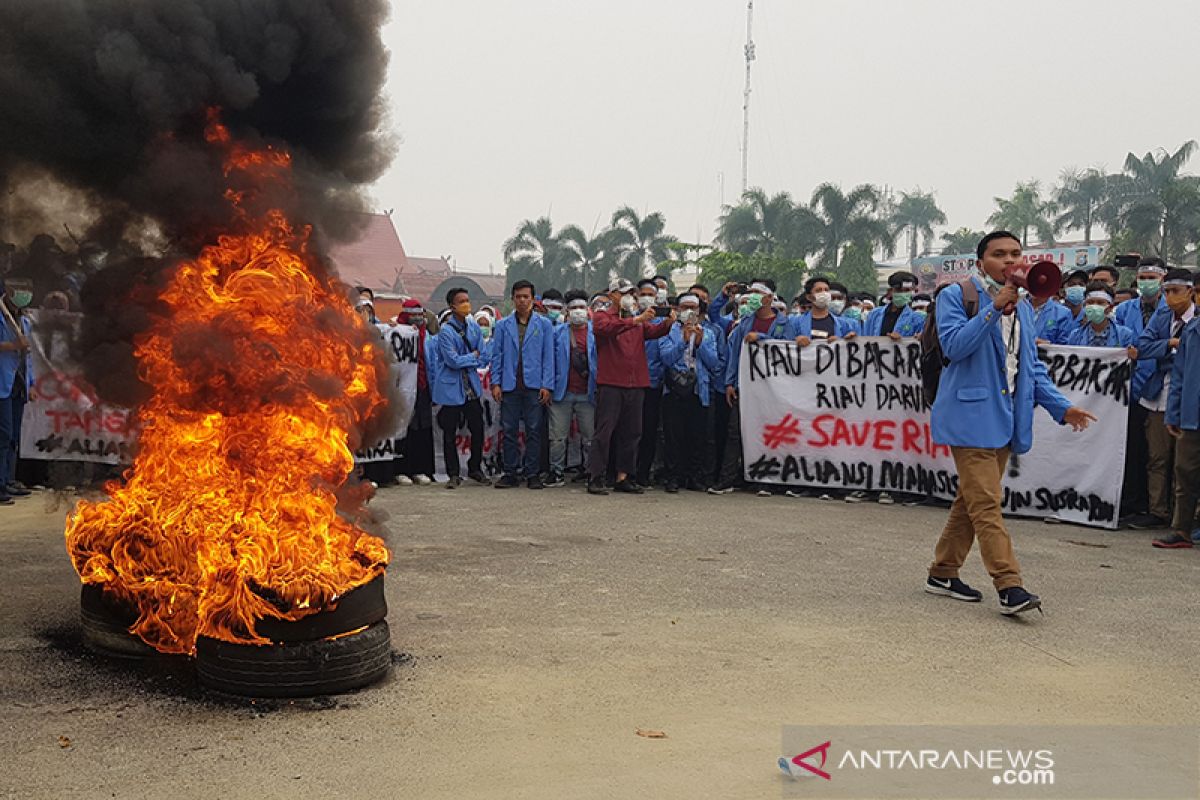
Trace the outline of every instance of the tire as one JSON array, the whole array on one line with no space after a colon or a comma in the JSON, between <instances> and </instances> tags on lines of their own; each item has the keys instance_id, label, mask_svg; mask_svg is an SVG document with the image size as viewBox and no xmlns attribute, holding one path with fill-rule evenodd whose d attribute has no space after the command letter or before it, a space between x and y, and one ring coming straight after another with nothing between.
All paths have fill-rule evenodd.
<instances>
[{"instance_id":1,"label":"tire","mask_svg":"<svg viewBox=\"0 0 1200 800\"><path fill-rule=\"evenodd\" d=\"M294 621L264 618L256 622L255 629L258 634L277 643L289 643L320 640L347 631L355 630L384 620L387 613L387 606L384 594L384 575L381 574L369 582L349 592L339 599L335 607Z\"/></svg>"},{"instance_id":2,"label":"tire","mask_svg":"<svg viewBox=\"0 0 1200 800\"><path fill-rule=\"evenodd\" d=\"M88 648L101 654L123 658L143 658L154 655L158 652L127 630L137 621L137 613L111 601L106 597L100 584L83 584L81 591L81 619L84 643Z\"/></svg>"},{"instance_id":3,"label":"tire","mask_svg":"<svg viewBox=\"0 0 1200 800\"><path fill-rule=\"evenodd\" d=\"M341 693L364 687L383 678L389 670L391 662L390 632L386 621L380 621L359 632L338 638L263 646L237 644L205 637L197 638L196 669L199 680L207 688L229 694L260 698L300 697Z\"/></svg>"}]
</instances>

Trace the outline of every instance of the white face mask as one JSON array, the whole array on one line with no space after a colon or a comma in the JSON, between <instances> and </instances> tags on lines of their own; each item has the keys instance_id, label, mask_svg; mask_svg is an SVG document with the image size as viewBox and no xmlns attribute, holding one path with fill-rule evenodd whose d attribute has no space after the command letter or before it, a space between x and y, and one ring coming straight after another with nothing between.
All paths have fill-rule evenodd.
<instances>
[{"instance_id":1,"label":"white face mask","mask_svg":"<svg viewBox=\"0 0 1200 800\"><path fill-rule=\"evenodd\" d=\"M582 308L573 308L568 310L569 322L573 325L581 325L586 323L588 319L588 314L586 309Z\"/></svg>"},{"instance_id":2,"label":"white face mask","mask_svg":"<svg viewBox=\"0 0 1200 800\"><path fill-rule=\"evenodd\" d=\"M620 304L621 309L625 311L631 311L639 304L631 294L626 294L621 297Z\"/></svg>"},{"instance_id":3,"label":"white face mask","mask_svg":"<svg viewBox=\"0 0 1200 800\"><path fill-rule=\"evenodd\" d=\"M689 323L695 320L698 313L696 309L692 308L683 308L679 313L679 320L684 323Z\"/></svg>"},{"instance_id":4,"label":"white face mask","mask_svg":"<svg viewBox=\"0 0 1200 800\"><path fill-rule=\"evenodd\" d=\"M813 294L812 298L814 306L821 308L827 308L831 300L831 293L827 291L817 292Z\"/></svg>"},{"instance_id":5,"label":"white face mask","mask_svg":"<svg viewBox=\"0 0 1200 800\"><path fill-rule=\"evenodd\" d=\"M637 304L640 309L645 310L651 307L655 304L655 297L648 295L639 295L637 298Z\"/></svg>"},{"instance_id":6,"label":"white face mask","mask_svg":"<svg viewBox=\"0 0 1200 800\"><path fill-rule=\"evenodd\" d=\"M668 295L667 290L659 288L656 294L655 300L657 305L665 305L667 301Z\"/></svg>"},{"instance_id":7,"label":"white face mask","mask_svg":"<svg viewBox=\"0 0 1200 800\"><path fill-rule=\"evenodd\" d=\"M829 307L830 311L837 315L841 315L845 307L845 300L830 300Z\"/></svg>"}]
</instances>

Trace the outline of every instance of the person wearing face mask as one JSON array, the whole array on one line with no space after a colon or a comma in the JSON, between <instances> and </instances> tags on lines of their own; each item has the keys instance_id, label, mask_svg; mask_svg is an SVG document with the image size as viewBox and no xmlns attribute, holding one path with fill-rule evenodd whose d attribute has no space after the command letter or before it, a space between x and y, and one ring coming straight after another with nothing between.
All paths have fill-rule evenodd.
<instances>
[{"instance_id":1,"label":"person wearing face mask","mask_svg":"<svg viewBox=\"0 0 1200 800\"><path fill-rule=\"evenodd\" d=\"M482 308L475 313L473 318L480 331L482 346L480 350L480 356L483 367L489 367L491 363L492 343L492 332L494 328L494 317Z\"/></svg>"},{"instance_id":2,"label":"person wearing face mask","mask_svg":"<svg viewBox=\"0 0 1200 800\"><path fill-rule=\"evenodd\" d=\"M726 402L731 410L719 483L708 491L713 494L728 494L742 481L742 454L739 403L739 363L743 344L772 339L794 339L798 336L796 318L775 311L773 307L775 288L774 282L760 277L752 283L739 311L740 319L728 336L724 379ZM765 496L771 493L763 487L758 493Z\"/></svg>"},{"instance_id":3,"label":"person wearing face mask","mask_svg":"<svg viewBox=\"0 0 1200 800\"><path fill-rule=\"evenodd\" d=\"M434 453L432 400L431 388L438 370L439 358L427 327L428 316L426 310L418 299L410 298L403 302L402 310L395 319L398 324L414 326L417 330L417 358L418 366L417 391L411 419L405 436L398 446L399 456L395 463L397 468L396 481L403 486L432 484L435 470Z\"/></svg>"},{"instance_id":4,"label":"person wearing face mask","mask_svg":"<svg viewBox=\"0 0 1200 800\"><path fill-rule=\"evenodd\" d=\"M1140 362L1149 363L1153 367L1142 386L1139 403L1146 412L1145 431L1148 455L1145 466L1149 498L1148 512L1128 519L1125 523L1136 529L1156 529L1166 527L1171 519L1172 488L1171 479L1175 440L1167 431L1165 417L1175 354L1182 330L1195 316L1192 287L1193 277L1187 269L1170 269L1165 275L1160 287L1166 307L1155 311L1136 342Z\"/></svg>"},{"instance_id":5,"label":"person wearing face mask","mask_svg":"<svg viewBox=\"0 0 1200 800\"><path fill-rule=\"evenodd\" d=\"M542 304L546 316L553 324L558 325L564 322L565 318L565 307L563 295L559 290L552 288L546 290L542 296Z\"/></svg>"},{"instance_id":6,"label":"person wearing face mask","mask_svg":"<svg viewBox=\"0 0 1200 800\"><path fill-rule=\"evenodd\" d=\"M969 277L978 300L969 308L963 284L951 284L939 293L935 312L938 337L945 362L931 416L933 441L950 447L959 478L957 495L936 548L924 588L927 593L975 603L983 596L960 579L958 574L976 538L986 568L999 594L1002 614L1018 614L1041 606L1040 598L1024 589L1020 569L1002 514L1003 491L1001 483L1010 453L1023 454L1032 447L1034 406L1043 406L1057 422L1081 431L1096 419L1092 414L1071 405L1052 382L1038 354L1031 305L1021 301L1018 289L1007 277L1021 262L1021 241L1009 231L996 231L982 238L977 248L978 273Z\"/></svg>"},{"instance_id":7,"label":"person wearing face mask","mask_svg":"<svg viewBox=\"0 0 1200 800\"><path fill-rule=\"evenodd\" d=\"M798 346L805 347L814 342L830 342L842 338L849 339L857 336L857 326L850 321L834 313L831 307L833 294L830 280L822 276L815 276L808 279L805 285L805 293L812 305L811 310L795 318L796 341Z\"/></svg>"},{"instance_id":8,"label":"person wearing face mask","mask_svg":"<svg viewBox=\"0 0 1200 800\"><path fill-rule=\"evenodd\" d=\"M373 291L366 287L358 286L355 290L356 299L355 308L363 317L365 322L374 325L379 322L375 312Z\"/></svg>"},{"instance_id":9,"label":"person wearing face mask","mask_svg":"<svg viewBox=\"0 0 1200 800\"><path fill-rule=\"evenodd\" d=\"M847 322L851 322L856 333L859 333L861 326L856 322L845 316L845 313L849 299L849 291L845 285L836 281L830 281L830 295L829 310L835 316L843 319Z\"/></svg>"},{"instance_id":10,"label":"person wearing face mask","mask_svg":"<svg viewBox=\"0 0 1200 800\"><path fill-rule=\"evenodd\" d=\"M914 296L911 305L914 311L924 320L928 319L929 308L932 301L931 295L921 293Z\"/></svg>"},{"instance_id":11,"label":"person wearing face mask","mask_svg":"<svg viewBox=\"0 0 1200 800\"><path fill-rule=\"evenodd\" d=\"M1063 304L1071 315L1071 319L1076 326L1084 325L1083 309L1086 292L1086 287L1090 280L1088 273L1083 269L1072 271L1065 276L1063 287Z\"/></svg>"},{"instance_id":12,"label":"person wearing face mask","mask_svg":"<svg viewBox=\"0 0 1200 800\"><path fill-rule=\"evenodd\" d=\"M896 272L889 276L888 281L891 292L888 304L884 307L876 308L867 318L862 328L862 336L887 336L895 341L902 338L919 336L923 328L924 322L909 306L917 285L917 277L910 272Z\"/></svg>"},{"instance_id":13,"label":"person wearing face mask","mask_svg":"<svg viewBox=\"0 0 1200 800\"><path fill-rule=\"evenodd\" d=\"M1065 343L1072 346L1101 347L1125 347L1131 359L1137 359L1137 351L1134 345L1135 338L1131 330L1111 320L1114 304L1114 292L1104 281L1092 281L1088 286L1085 298L1084 313L1086 324L1073 330Z\"/></svg>"},{"instance_id":14,"label":"person wearing face mask","mask_svg":"<svg viewBox=\"0 0 1200 800\"><path fill-rule=\"evenodd\" d=\"M0 282L0 303L4 304L0 318L0 505L12 504L14 496L28 496L31 491L16 482L16 474L22 417L29 390L33 384L32 360L30 354L31 324L23 312L33 300L32 282L25 279L9 278Z\"/></svg>"},{"instance_id":15,"label":"person wearing face mask","mask_svg":"<svg viewBox=\"0 0 1200 800\"><path fill-rule=\"evenodd\" d=\"M489 483L482 472L483 412L480 399L482 388L478 372L484 364L482 356L483 340L481 332L471 317L471 305L467 289L453 288L446 293L449 314L443 321L435 342L438 353L439 368L435 374L431 393L433 402L440 405L437 418L443 437L443 452L449 489L457 489L462 483L457 442L457 431L465 420L470 438L470 453L467 470L467 477L481 484Z\"/></svg>"},{"instance_id":16,"label":"person wearing face mask","mask_svg":"<svg viewBox=\"0 0 1200 800\"><path fill-rule=\"evenodd\" d=\"M857 295L852 295L847 301L847 305L842 314L844 318L855 324L856 330L861 334L862 323L864 319L864 309L862 296Z\"/></svg>"},{"instance_id":17,"label":"person wearing face mask","mask_svg":"<svg viewBox=\"0 0 1200 800\"><path fill-rule=\"evenodd\" d=\"M552 402L549 409L550 462L546 486L555 487L564 485L567 445L573 418L578 424L582 450L582 467L578 476L586 478L587 473L588 453L594 434L595 411L594 406L596 366L595 340L590 321L586 294L579 290L571 290L565 294L566 323L555 328L555 383Z\"/></svg>"},{"instance_id":18,"label":"person wearing face mask","mask_svg":"<svg viewBox=\"0 0 1200 800\"><path fill-rule=\"evenodd\" d=\"M1089 272L1089 280L1097 280L1105 282L1110 288L1115 289L1120 280L1120 272L1117 267L1110 265L1100 265L1095 267Z\"/></svg>"},{"instance_id":19,"label":"person wearing face mask","mask_svg":"<svg viewBox=\"0 0 1200 800\"><path fill-rule=\"evenodd\" d=\"M637 459L636 482L642 486L650 486L652 481L652 470L659 454L661 409L664 389L663 385L664 365L659 357L658 341L645 341L644 347L649 373L649 387L645 390L642 406L642 427ZM651 324L661 324L661 317L657 316L659 310L666 307L665 289L658 284L665 279L642 279L637 285L637 299L639 311L652 310L656 315Z\"/></svg>"},{"instance_id":20,"label":"person wearing face mask","mask_svg":"<svg viewBox=\"0 0 1200 800\"><path fill-rule=\"evenodd\" d=\"M720 366L717 347L717 337L705 324L705 305L697 295L685 294L678 299L678 321L668 335L658 340L659 356L665 367L666 390L663 402L663 413L666 447L672 454L665 486L667 493L676 493L682 488L703 492L709 489L711 456L706 452L710 444L712 391L710 385Z\"/></svg>"},{"instance_id":21,"label":"person wearing face mask","mask_svg":"<svg viewBox=\"0 0 1200 800\"><path fill-rule=\"evenodd\" d=\"M1075 322L1072 312L1064 305L1048 295L1040 297L1029 295L1028 299L1033 309L1034 315L1036 340L1038 344L1065 344L1072 332L1081 326ZM1072 292L1073 299L1082 302L1083 293L1081 286L1079 292Z\"/></svg>"},{"instance_id":22,"label":"person wearing face mask","mask_svg":"<svg viewBox=\"0 0 1200 800\"><path fill-rule=\"evenodd\" d=\"M1200 518L1197 514L1200 497L1200 317L1194 314L1193 319L1180 330L1169 383L1167 409L1165 419L1167 431L1175 439L1175 461L1174 476L1175 490L1174 533L1153 542L1160 548L1187 549L1200 543ZM1193 303L1200 306L1200 272L1193 277Z\"/></svg>"},{"instance_id":23,"label":"person wearing face mask","mask_svg":"<svg viewBox=\"0 0 1200 800\"><path fill-rule=\"evenodd\" d=\"M639 443L642 435L642 402L650 382L645 343L668 334L676 318L673 311L662 324L652 324L656 314L652 306L639 311L635 285L625 279L616 279L609 286L609 307L598 307L593 313L592 324L596 355L595 432L589 454L589 494L608 495L605 479L611 448L614 452L616 479L613 490L623 493L640 494L644 491L635 479Z\"/></svg>"}]
</instances>

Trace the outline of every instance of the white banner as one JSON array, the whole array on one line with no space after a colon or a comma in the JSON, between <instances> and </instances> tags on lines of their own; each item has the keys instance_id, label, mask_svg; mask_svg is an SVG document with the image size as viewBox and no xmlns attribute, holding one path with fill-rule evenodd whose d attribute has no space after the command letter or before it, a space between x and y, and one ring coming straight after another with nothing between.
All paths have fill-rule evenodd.
<instances>
[{"instance_id":1,"label":"white banner","mask_svg":"<svg viewBox=\"0 0 1200 800\"><path fill-rule=\"evenodd\" d=\"M379 323L377 326L388 353L391 379L394 385L393 399L400 405L395 411L396 424L395 429L391 434L368 446L359 449L355 454L355 463L361 463L391 460L397 456L396 442L404 437L414 409L418 378L418 329L414 326ZM432 339L425 344L432 344Z\"/></svg>"},{"instance_id":2,"label":"white banner","mask_svg":"<svg viewBox=\"0 0 1200 800\"><path fill-rule=\"evenodd\" d=\"M740 356L740 409L746 480L755 482L868 491L886 491L953 499L957 490L957 477L949 448L933 442L921 385L920 346L916 341L894 342L884 337L861 337L852 340L799 348L794 342L772 341L745 345ZM1058 519L1098 527L1116 528L1123 474L1130 364L1123 349L1046 346L1040 351L1054 382L1071 403L1095 414L1099 421L1082 434L1055 423L1043 409L1035 410L1034 445L1029 453L1011 458L1004 483L1004 513Z\"/></svg>"},{"instance_id":3,"label":"white banner","mask_svg":"<svg viewBox=\"0 0 1200 800\"><path fill-rule=\"evenodd\" d=\"M131 462L136 435L131 414L127 409L104 403L84 377L82 369L70 356L70 343L76 339L82 320L82 314L63 311L31 310L26 312L31 322L30 351L34 381L23 413L19 457L29 459L78 461L114 464Z\"/></svg>"}]
</instances>

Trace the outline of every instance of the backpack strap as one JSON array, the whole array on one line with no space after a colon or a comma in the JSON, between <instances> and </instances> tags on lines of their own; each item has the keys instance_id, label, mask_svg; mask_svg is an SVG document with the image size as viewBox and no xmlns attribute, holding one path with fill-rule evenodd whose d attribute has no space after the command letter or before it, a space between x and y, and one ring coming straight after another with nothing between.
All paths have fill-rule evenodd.
<instances>
[{"instance_id":1,"label":"backpack strap","mask_svg":"<svg viewBox=\"0 0 1200 800\"><path fill-rule=\"evenodd\" d=\"M980 297L977 285L972 277L968 277L962 284L963 292L964 309L968 318L972 318L978 313Z\"/></svg>"}]
</instances>

